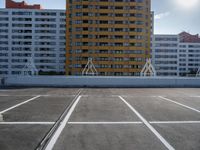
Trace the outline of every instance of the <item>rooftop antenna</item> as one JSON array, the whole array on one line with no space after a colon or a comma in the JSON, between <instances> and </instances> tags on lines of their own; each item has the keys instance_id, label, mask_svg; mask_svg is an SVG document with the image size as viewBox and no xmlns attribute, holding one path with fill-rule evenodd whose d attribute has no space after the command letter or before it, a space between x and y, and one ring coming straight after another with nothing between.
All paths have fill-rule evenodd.
<instances>
[{"instance_id":1,"label":"rooftop antenna","mask_svg":"<svg viewBox=\"0 0 200 150\"><path fill-rule=\"evenodd\" d=\"M197 69L196 77L200 77L200 66L198 70Z\"/></svg>"},{"instance_id":2,"label":"rooftop antenna","mask_svg":"<svg viewBox=\"0 0 200 150\"><path fill-rule=\"evenodd\" d=\"M93 63L93 59L92 58L88 58L88 61L85 67L82 72L83 77L84 75L89 76L93 76L98 75L98 73Z\"/></svg>"},{"instance_id":3,"label":"rooftop antenna","mask_svg":"<svg viewBox=\"0 0 200 150\"><path fill-rule=\"evenodd\" d=\"M21 75L26 76L34 76L38 75L38 71L35 65L32 57L30 57L30 58L26 64L25 65L21 72Z\"/></svg>"},{"instance_id":4,"label":"rooftop antenna","mask_svg":"<svg viewBox=\"0 0 200 150\"><path fill-rule=\"evenodd\" d=\"M143 68L141 72L140 71L140 76L151 76L152 77L157 75L155 74L157 74L155 69L153 65L152 66L152 62L150 58L146 60L146 63Z\"/></svg>"}]
</instances>

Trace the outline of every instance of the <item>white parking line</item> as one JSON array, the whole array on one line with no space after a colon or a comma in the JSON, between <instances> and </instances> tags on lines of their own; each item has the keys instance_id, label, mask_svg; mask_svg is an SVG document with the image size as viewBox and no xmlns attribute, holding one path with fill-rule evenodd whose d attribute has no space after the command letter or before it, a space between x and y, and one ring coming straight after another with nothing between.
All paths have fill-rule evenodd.
<instances>
[{"instance_id":1,"label":"white parking line","mask_svg":"<svg viewBox=\"0 0 200 150\"><path fill-rule=\"evenodd\" d=\"M176 150L162 137L163 136L159 134L153 126L149 124L147 120L134 108L126 101L123 97L119 96L120 99L134 112L141 120L151 131L153 134L154 132L154 134L166 147L167 148L170 150Z\"/></svg>"},{"instance_id":2,"label":"white parking line","mask_svg":"<svg viewBox=\"0 0 200 150\"><path fill-rule=\"evenodd\" d=\"M36 96L23 102L13 106L7 109L0 112L0 114L2 114L8 111L20 106L24 104L34 100L40 97L40 95Z\"/></svg>"},{"instance_id":3,"label":"white parking line","mask_svg":"<svg viewBox=\"0 0 200 150\"><path fill-rule=\"evenodd\" d=\"M200 110L198 110L189 106L183 104L170 99L160 96L157 96L162 99L176 104L189 109L197 112L200 113Z\"/></svg>"},{"instance_id":4,"label":"white parking line","mask_svg":"<svg viewBox=\"0 0 200 150\"><path fill-rule=\"evenodd\" d=\"M42 97L73 97L77 95L75 95L39 95ZM1 96L4 97L19 97L32 96L38 96L35 94L36 95L32 94L34 95L0 95L1 98Z\"/></svg>"},{"instance_id":5,"label":"white parking line","mask_svg":"<svg viewBox=\"0 0 200 150\"><path fill-rule=\"evenodd\" d=\"M0 122L0 125L52 125L56 122Z\"/></svg>"},{"instance_id":6,"label":"white parking line","mask_svg":"<svg viewBox=\"0 0 200 150\"><path fill-rule=\"evenodd\" d=\"M150 97L157 97L157 95L150 95L146 96L136 95L120 95L122 97L128 98L128 97L132 98L130 97L137 97L142 98L145 97L143 98ZM117 95L118 98L120 96L118 95Z\"/></svg>"},{"instance_id":7,"label":"white parking line","mask_svg":"<svg viewBox=\"0 0 200 150\"><path fill-rule=\"evenodd\" d=\"M30 97L34 96L38 96L36 95L0 95L0 96L4 97L2 96L7 97L23 97L28 96L26 97L30 96L28 97L32 96ZM39 95L42 96L44 95Z\"/></svg>"},{"instance_id":8,"label":"white parking line","mask_svg":"<svg viewBox=\"0 0 200 150\"><path fill-rule=\"evenodd\" d=\"M200 121L151 121L148 123L153 124L200 124Z\"/></svg>"},{"instance_id":9,"label":"white parking line","mask_svg":"<svg viewBox=\"0 0 200 150\"><path fill-rule=\"evenodd\" d=\"M43 97L73 97L77 95L61 95L63 94L59 95L55 95L51 94L53 95L40 95Z\"/></svg>"},{"instance_id":10,"label":"white parking line","mask_svg":"<svg viewBox=\"0 0 200 150\"><path fill-rule=\"evenodd\" d=\"M0 92L7 92L7 91L11 92L14 91L12 92L17 91L26 91L28 89L9 89L7 90L0 90Z\"/></svg>"},{"instance_id":11,"label":"white parking line","mask_svg":"<svg viewBox=\"0 0 200 150\"><path fill-rule=\"evenodd\" d=\"M142 124L144 123L137 121L139 122L68 122L68 124L82 125L100 125L113 124L111 125L118 124Z\"/></svg>"},{"instance_id":12,"label":"white parking line","mask_svg":"<svg viewBox=\"0 0 200 150\"><path fill-rule=\"evenodd\" d=\"M90 96L95 97L104 97L102 96L111 97L118 97L118 95L102 95L104 96L100 95L82 95L82 97L92 97Z\"/></svg>"},{"instance_id":13,"label":"white parking line","mask_svg":"<svg viewBox=\"0 0 200 150\"><path fill-rule=\"evenodd\" d=\"M192 97L200 98L200 96L189 96Z\"/></svg>"},{"instance_id":14,"label":"white parking line","mask_svg":"<svg viewBox=\"0 0 200 150\"><path fill-rule=\"evenodd\" d=\"M129 124L143 124L143 122L137 121L133 122L68 122L68 124L77 125L108 125L106 124L110 125L108 124L112 125L119 124L119 125L122 124L122 125L126 124L124 125ZM200 124L200 121L149 121L150 124Z\"/></svg>"},{"instance_id":15,"label":"white parking line","mask_svg":"<svg viewBox=\"0 0 200 150\"><path fill-rule=\"evenodd\" d=\"M3 92L10 91L12 90L0 90L0 92Z\"/></svg>"},{"instance_id":16,"label":"white parking line","mask_svg":"<svg viewBox=\"0 0 200 150\"><path fill-rule=\"evenodd\" d=\"M58 129L57 129L55 133L46 147L45 150L52 150L55 144L61 133L65 127L68 121L76 106L81 98L81 96L78 96L78 97L70 109L68 113L64 119L61 123L61 124Z\"/></svg>"}]
</instances>

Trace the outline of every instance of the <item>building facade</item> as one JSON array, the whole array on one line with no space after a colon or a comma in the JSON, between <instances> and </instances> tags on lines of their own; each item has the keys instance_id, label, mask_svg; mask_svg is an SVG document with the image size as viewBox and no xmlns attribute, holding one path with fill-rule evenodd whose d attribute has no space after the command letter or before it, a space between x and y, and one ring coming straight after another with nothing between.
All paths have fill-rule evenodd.
<instances>
[{"instance_id":1,"label":"building facade","mask_svg":"<svg viewBox=\"0 0 200 150\"><path fill-rule=\"evenodd\" d=\"M65 63L66 59L65 52L66 54L65 45L66 39L65 35L66 31L66 14L65 10L58 10L36 9L26 9L22 8L8 9L10 8L0 9L0 76L19 75L26 64L30 59L33 59L35 65L40 74L65 74Z\"/></svg>"},{"instance_id":2,"label":"building facade","mask_svg":"<svg viewBox=\"0 0 200 150\"><path fill-rule=\"evenodd\" d=\"M150 57L150 47L151 25L151 21L150 0L76 0L67 0L66 33L66 48L67 52L66 57L69 58L66 62L66 71L67 75L81 75L87 63L89 58L92 58L95 67L99 75L108 76L138 76L142 68L145 63L146 59Z\"/></svg>"},{"instance_id":3,"label":"building facade","mask_svg":"<svg viewBox=\"0 0 200 150\"><path fill-rule=\"evenodd\" d=\"M185 32L183 32L178 35L154 35L152 43L153 48L152 49L152 54L153 64L157 72L158 77L159 76L195 76L199 67L200 67L200 37L197 35L192 35Z\"/></svg>"}]
</instances>

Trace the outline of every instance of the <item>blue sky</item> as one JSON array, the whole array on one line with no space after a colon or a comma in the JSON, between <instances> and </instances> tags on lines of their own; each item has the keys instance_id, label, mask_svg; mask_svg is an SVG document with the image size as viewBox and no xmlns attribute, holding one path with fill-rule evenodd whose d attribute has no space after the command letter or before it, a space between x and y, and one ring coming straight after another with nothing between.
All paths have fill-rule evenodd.
<instances>
[{"instance_id":1,"label":"blue sky","mask_svg":"<svg viewBox=\"0 0 200 150\"><path fill-rule=\"evenodd\" d=\"M200 0L152 0L152 11L153 9L155 15L154 28L154 32L157 34L176 34L185 31L195 34L200 33ZM43 8L48 9L65 9L65 0L24 0L27 2L31 4L37 3L42 4ZM0 8L4 8L4 0L0 0ZM193 1L198 1L193 5L189 5ZM14 0L19 2L23 0L21 0ZM188 5L183 5L183 4L187 4Z\"/></svg>"}]
</instances>

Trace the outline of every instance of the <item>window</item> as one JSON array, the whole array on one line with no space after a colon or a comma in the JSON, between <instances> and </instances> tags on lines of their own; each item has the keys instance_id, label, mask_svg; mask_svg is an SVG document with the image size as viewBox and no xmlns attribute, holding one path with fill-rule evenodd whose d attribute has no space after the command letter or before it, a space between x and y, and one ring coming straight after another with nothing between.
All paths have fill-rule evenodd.
<instances>
[{"instance_id":1,"label":"window","mask_svg":"<svg viewBox=\"0 0 200 150\"><path fill-rule=\"evenodd\" d=\"M28 16L32 15L32 12L24 11L14 11L13 10L12 15L30 15Z\"/></svg>"}]
</instances>

